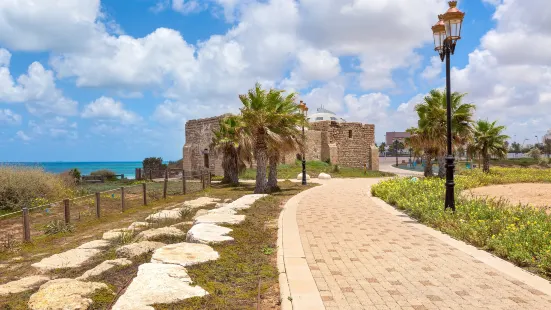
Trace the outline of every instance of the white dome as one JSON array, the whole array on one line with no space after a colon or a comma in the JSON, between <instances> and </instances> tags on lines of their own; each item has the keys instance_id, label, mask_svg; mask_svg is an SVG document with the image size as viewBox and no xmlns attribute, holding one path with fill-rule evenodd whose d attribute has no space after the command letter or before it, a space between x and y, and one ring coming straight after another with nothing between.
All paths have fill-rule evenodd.
<instances>
[{"instance_id":1,"label":"white dome","mask_svg":"<svg viewBox=\"0 0 551 310\"><path fill-rule=\"evenodd\" d=\"M331 121L341 122L345 122L344 118L336 117L338 116L334 113L330 111L326 110L322 108L318 108L316 113L312 114L313 115L308 115L307 120L310 122Z\"/></svg>"}]
</instances>

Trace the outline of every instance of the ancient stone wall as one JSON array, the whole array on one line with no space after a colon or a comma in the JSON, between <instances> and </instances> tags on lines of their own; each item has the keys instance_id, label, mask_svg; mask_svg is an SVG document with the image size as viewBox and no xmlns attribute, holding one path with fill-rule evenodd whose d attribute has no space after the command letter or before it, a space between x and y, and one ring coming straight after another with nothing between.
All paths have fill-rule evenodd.
<instances>
[{"instance_id":1,"label":"ancient stone wall","mask_svg":"<svg viewBox=\"0 0 551 310\"><path fill-rule=\"evenodd\" d=\"M306 159L309 161L313 160L324 161L330 160L332 164L337 164L347 167L364 168L366 164L369 170L378 170L378 153L374 144L374 125L358 123L341 123L329 121L311 123L306 133ZM217 175L224 175L221 165L222 159L222 154L218 154L210 145L212 141L213 130L219 130L219 120L229 114L221 116L188 121L185 126L186 134L186 143L183 150L184 169L189 171L203 169L205 161L205 154L208 154L209 168L211 172ZM281 162L292 165L302 151L298 150L281 156Z\"/></svg>"},{"instance_id":2,"label":"ancient stone wall","mask_svg":"<svg viewBox=\"0 0 551 310\"><path fill-rule=\"evenodd\" d=\"M306 133L306 152L305 156L307 161L314 161L312 160L318 161L322 160L321 158L322 144L322 132L318 131L308 130Z\"/></svg>"},{"instance_id":3,"label":"ancient stone wall","mask_svg":"<svg viewBox=\"0 0 551 310\"><path fill-rule=\"evenodd\" d=\"M210 171L216 175L223 175L223 171L221 166L222 160L222 154L218 154L211 145L213 136L213 131L219 130L219 121L228 114L217 116L218 117L207 118L187 121L185 128L186 142L183 149L183 166L185 171L197 171L205 168L205 161L208 160L208 167Z\"/></svg>"},{"instance_id":4,"label":"ancient stone wall","mask_svg":"<svg viewBox=\"0 0 551 310\"><path fill-rule=\"evenodd\" d=\"M328 149L330 145L336 144L337 152L337 158L334 158L335 151L330 151L331 155L331 163L348 167L363 168L367 165L372 167L371 160L372 154L371 147L374 143L374 125L350 122L351 123L342 123L327 121L310 123L310 130L326 131L328 135Z\"/></svg>"}]
</instances>

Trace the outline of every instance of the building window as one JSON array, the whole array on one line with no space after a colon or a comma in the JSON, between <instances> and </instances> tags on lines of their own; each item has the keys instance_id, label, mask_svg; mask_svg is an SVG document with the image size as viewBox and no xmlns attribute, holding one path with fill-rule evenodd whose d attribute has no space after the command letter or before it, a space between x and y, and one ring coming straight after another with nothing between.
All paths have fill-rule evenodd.
<instances>
[{"instance_id":1,"label":"building window","mask_svg":"<svg viewBox=\"0 0 551 310\"><path fill-rule=\"evenodd\" d=\"M323 117L316 117L316 121L324 120L323 119Z\"/></svg>"},{"instance_id":2,"label":"building window","mask_svg":"<svg viewBox=\"0 0 551 310\"><path fill-rule=\"evenodd\" d=\"M349 138L352 138L352 130L349 130L348 133Z\"/></svg>"}]
</instances>

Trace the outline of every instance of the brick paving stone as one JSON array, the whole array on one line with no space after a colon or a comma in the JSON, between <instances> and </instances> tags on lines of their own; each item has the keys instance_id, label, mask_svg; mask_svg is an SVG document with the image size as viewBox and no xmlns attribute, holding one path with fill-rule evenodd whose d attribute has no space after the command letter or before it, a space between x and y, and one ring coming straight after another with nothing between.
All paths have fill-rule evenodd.
<instances>
[{"instance_id":1,"label":"brick paving stone","mask_svg":"<svg viewBox=\"0 0 551 310\"><path fill-rule=\"evenodd\" d=\"M307 192L299 203L297 218L302 245L305 250L306 260L312 272L326 309L527 309L551 309L551 297L494 269L486 264L416 228L419 224L414 221L403 222L399 216L392 214L376 205L367 194L375 180L363 179L333 180L319 189Z\"/></svg>"}]
</instances>

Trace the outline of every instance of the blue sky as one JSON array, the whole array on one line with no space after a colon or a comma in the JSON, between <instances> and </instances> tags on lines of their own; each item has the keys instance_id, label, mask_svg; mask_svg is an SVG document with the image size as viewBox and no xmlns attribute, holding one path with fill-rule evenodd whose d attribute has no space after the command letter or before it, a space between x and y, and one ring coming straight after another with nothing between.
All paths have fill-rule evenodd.
<instances>
[{"instance_id":1,"label":"blue sky","mask_svg":"<svg viewBox=\"0 0 551 310\"><path fill-rule=\"evenodd\" d=\"M19 0L0 4L0 104L0 161L111 161L140 160L149 156L160 156L167 160L179 160L184 142L185 120L238 111L238 96L259 81L265 85L297 91L313 110L323 105L349 120L376 124L377 142L383 141L385 131L400 131L415 124L414 106L430 89L444 86L443 66L435 57L430 28L448 5L443 0L315 0L204 0L136 0L130 1L108 0ZM535 139L535 135L543 136L549 127L551 95L551 62L548 56L526 54L534 42L522 39L540 31L541 44L551 41L551 34L546 29L550 13L527 13L531 7L550 7L544 0L527 0L522 7L519 0L472 0L459 2L459 7L467 13L460 42L452 59L452 89L469 93L467 101L478 104L477 117L496 119L507 125L512 137Z\"/></svg>"}]
</instances>

